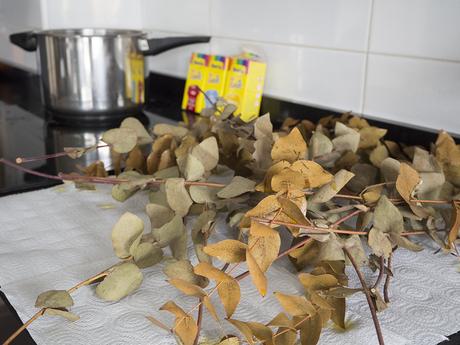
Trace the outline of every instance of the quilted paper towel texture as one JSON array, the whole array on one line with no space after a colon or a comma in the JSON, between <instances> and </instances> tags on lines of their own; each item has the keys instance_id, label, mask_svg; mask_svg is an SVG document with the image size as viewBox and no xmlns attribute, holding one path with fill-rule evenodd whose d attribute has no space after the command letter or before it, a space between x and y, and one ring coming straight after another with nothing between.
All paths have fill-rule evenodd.
<instances>
[{"instance_id":1,"label":"quilted paper towel texture","mask_svg":"<svg viewBox=\"0 0 460 345\"><path fill-rule=\"evenodd\" d=\"M129 211L139 215L146 223L146 232L150 225L144 210L147 199L146 193L140 193L121 204L111 198L109 187L99 186L96 192L75 190L71 185L0 198L0 287L24 322L38 310L33 305L38 294L49 289L65 289L118 262L111 248L110 233L113 225L124 212ZM73 295L75 303L71 310L82 318L74 323L55 317L42 317L28 328L37 345L96 344L147 344L170 345L176 344L172 336L150 324L145 315L152 315L171 325L172 317L157 309L170 298L187 310L196 303L196 299L184 296L167 284L161 264L144 270L144 282L139 290L117 303L108 303L97 298L93 286L80 289ZM394 278L391 287L391 306L379 315L386 344L392 345L407 344L436 344L446 339L445 336L460 330L460 294L459 290L460 276L456 271L456 259L450 255L433 254L436 248L428 246L421 254L398 249L394 258ZM259 297L249 278L241 282L243 301L234 315L235 319L267 321L279 312L280 308L272 292L301 293L302 289L285 260L277 263L269 271L269 290L266 298ZM377 340L364 295L356 294L349 299L347 310L347 324L351 328L344 333L328 326L321 334L320 344L376 344ZM206 312L204 318L204 335L217 339L221 334L218 326ZM226 231L225 223L221 222L213 239L217 241L224 238ZM359 286L359 282L353 271L349 268L350 286ZM366 278L373 281L377 276L369 270L364 270ZM225 332L236 333L235 329L224 322ZM105 209L100 206L112 202L115 208ZM247 269L242 264L234 273L239 274Z\"/></svg>"}]
</instances>

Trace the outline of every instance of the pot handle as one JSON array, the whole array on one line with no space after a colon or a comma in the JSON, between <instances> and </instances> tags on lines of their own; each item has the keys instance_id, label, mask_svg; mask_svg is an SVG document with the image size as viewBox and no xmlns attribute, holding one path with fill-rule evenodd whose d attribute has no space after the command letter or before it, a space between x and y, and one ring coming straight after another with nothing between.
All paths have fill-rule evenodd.
<instances>
[{"instance_id":1,"label":"pot handle","mask_svg":"<svg viewBox=\"0 0 460 345\"><path fill-rule=\"evenodd\" d=\"M171 37L161 38L143 39L139 40L139 48L144 55L156 55L168 50L178 47L191 44L198 43L202 43L209 42L211 37L207 36L186 36L182 37Z\"/></svg>"},{"instance_id":2,"label":"pot handle","mask_svg":"<svg viewBox=\"0 0 460 345\"><path fill-rule=\"evenodd\" d=\"M27 32L23 32L12 34L9 36L10 42L18 46L27 51L36 51L37 47L37 34L33 31L25 31Z\"/></svg>"},{"instance_id":3,"label":"pot handle","mask_svg":"<svg viewBox=\"0 0 460 345\"><path fill-rule=\"evenodd\" d=\"M18 46L27 51L31 52L36 50L37 48L37 36L35 32L31 31L25 31L27 32L23 32L12 34L9 36L10 42Z\"/></svg>"}]
</instances>

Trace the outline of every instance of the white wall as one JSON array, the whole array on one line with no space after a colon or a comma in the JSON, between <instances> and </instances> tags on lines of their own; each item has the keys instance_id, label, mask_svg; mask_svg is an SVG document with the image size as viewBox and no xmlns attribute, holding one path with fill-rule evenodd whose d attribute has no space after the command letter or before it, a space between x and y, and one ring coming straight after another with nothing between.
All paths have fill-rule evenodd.
<instances>
[{"instance_id":1,"label":"white wall","mask_svg":"<svg viewBox=\"0 0 460 345\"><path fill-rule=\"evenodd\" d=\"M192 51L232 54L240 52L242 45L252 46L263 52L268 63L265 94L306 104L341 110L348 110L391 121L398 121L434 129L442 128L460 134L460 6L460 0L193 0L39 0L16 0L0 0L1 31L0 58L26 65L32 61L16 49L6 49L4 32L12 26L16 29L34 26L50 28L60 27L97 26L143 28L153 35L207 34L213 37L211 43L184 47L147 59L150 70L185 78L189 56ZM41 18L18 11L18 6L33 12L41 11Z\"/></svg>"},{"instance_id":2,"label":"white wall","mask_svg":"<svg viewBox=\"0 0 460 345\"><path fill-rule=\"evenodd\" d=\"M252 45L264 51L268 64L268 70L265 94L306 104L342 110L350 110L382 119L401 122L434 129L443 129L460 134L460 0L231 0L201 0L197 1L179 0L142 0L144 28L156 31L183 32L193 34L209 34L213 36L211 44L203 49L215 53L235 54L239 52L242 45ZM187 64L182 57L194 48L180 48L180 55L157 56L150 60L150 69L181 77L185 76Z\"/></svg>"}]
</instances>

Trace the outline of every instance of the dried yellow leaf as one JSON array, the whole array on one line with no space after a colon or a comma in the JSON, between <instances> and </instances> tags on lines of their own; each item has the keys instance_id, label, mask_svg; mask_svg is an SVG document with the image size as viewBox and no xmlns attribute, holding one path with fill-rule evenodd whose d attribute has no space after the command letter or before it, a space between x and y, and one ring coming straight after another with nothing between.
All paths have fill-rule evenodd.
<instances>
[{"instance_id":1,"label":"dried yellow leaf","mask_svg":"<svg viewBox=\"0 0 460 345\"><path fill-rule=\"evenodd\" d=\"M198 332L198 327L193 317L189 315L173 301L167 301L159 310L164 310L169 312L175 315L176 319L175 320L174 330L177 335L180 339L184 345L193 345L195 339Z\"/></svg>"},{"instance_id":2,"label":"dried yellow leaf","mask_svg":"<svg viewBox=\"0 0 460 345\"><path fill-rule=\"evenodd\" d=\"M259 292L263 297L266 295L267 291L267 279L258 264L254 258L251 254L249 250L247 250L246 253L246 260L248 268L249 271L253 282Z\"/></svg>"},{"instance_id":3,"label":"dried yellow leaf","mask_svg":"<svg viewBox=\"0 0 460 345\"><path fill-rule=\"evenodd\" d=\"M333 179L333 175L328 172L322 168L319 164L313 161L305 160L300 160L293 163L290 168L301 173L305 180L304 187L307 188L315 188L320 187L329 182Z\"/></svg>"},{"instance_id":4,"label":"dried yellow leaf","mask_svg":"<svg viewBox=\"0 0 460 345\"><path fill-rule=\"evenodd\" d=\"M302 174L289 168L285 168L272 177L271 183L271 187L273 191L277 192L283 190L300 190L304 188L304 179Z\"/></svg>"},{"instance_id":5,"label":"dried yellow leaf","mask_svg":"<svg viewBox=\"0 0 460 345\"><path fill-rule=\"evenodd\" d=\"M270 227L257 222L253 221L250 228L250 235L248 241L248 247L251 254L254 258L262 272L266 272L270 266L277 257L279 253L281 242L280 236L278 232Z\"/></svg>"},{"instance_id":6,"label":"dried yellow leaf","mask_svg":"<svg viewBox=\"0 0 460 345\"><path fill-rule=\"evenodd\" d=\"M245 260L245 253L247 245L237 240L227 239L216 243L208 245L203 248L204 252L209 255L215 257L224 262L229 263L235 263L240 262Z\"/></svg>"},{"instance_id":7,"label":"dried yellow leaf","mask_svg":"<svg viewBox=\"0 0 460 345\"><path fill-rule=\"evenodd\" d=\"M296 126L287 136L281 137L275 141L271 152L271 156L274 161L278 161L285 160L292 163L299 159L304 159L306 155L307 151L307 145L302 135Z\"/></svg>"},{"instance_id":8,"label":"dried yellow leaf","mask_svg":"<svg viewBox=\"0 0 460 345\"><path fill-rule=\"evenodd\" d=\"M276 297L283 308L287 313L293 316L298 316L313 315L317 313L313 305L303 296L294 295L290 295L284 294L280 292L275 292Z\"/></svg>"}]
</instances>

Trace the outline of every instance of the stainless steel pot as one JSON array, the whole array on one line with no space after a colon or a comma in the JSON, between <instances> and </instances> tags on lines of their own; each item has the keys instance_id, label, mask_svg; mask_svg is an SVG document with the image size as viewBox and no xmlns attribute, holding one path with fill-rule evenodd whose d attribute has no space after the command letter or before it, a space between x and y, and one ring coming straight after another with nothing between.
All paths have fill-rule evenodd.
<instances>
[{"instance_id":1,"label":"stainless steel pot","mask_svg":"<svg viewBox=\"0 0 460 345\"><path fill-rule=\"evenodd\" d=\"M24 32L10 35L10 42L28 51L34 51L38 49L38 58L42 84L42 92L45 104L49 110L72 117L100 119L137 111L142 107L144 100L144 55L155 55L173 48L189 44L209 41L211 37L201 36L175 37L147 39L146 34L140 31L128 30L96 29L65 29L34 32Z\"/></svg>"}]
</instances>

